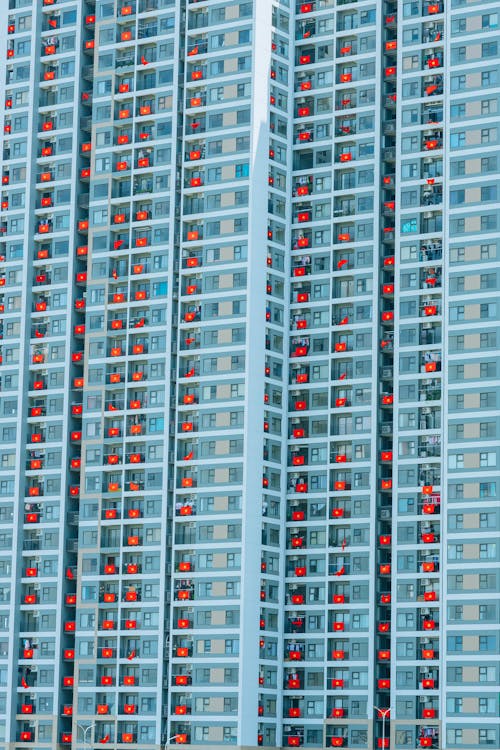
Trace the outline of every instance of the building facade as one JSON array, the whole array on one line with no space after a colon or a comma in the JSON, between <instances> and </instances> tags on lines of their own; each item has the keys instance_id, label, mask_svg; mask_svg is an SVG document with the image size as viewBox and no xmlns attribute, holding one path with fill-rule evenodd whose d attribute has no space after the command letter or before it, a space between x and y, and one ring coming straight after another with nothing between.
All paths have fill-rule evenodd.
<instances>
[{"instance_id":1,"label":"building facade","mask_svg":"<svg viewBox=\"0 0 500 750\"><path fill-rule=\"evenodd\" d=\"M1 194L0 207L0 745L4 750L109 747L151 750L171 746L297 747L482 749L499 747L500 329L499 129L500 77L498 10L496 2L223 0L6 0L0 11Z\"/></svg>"}]
</instances>

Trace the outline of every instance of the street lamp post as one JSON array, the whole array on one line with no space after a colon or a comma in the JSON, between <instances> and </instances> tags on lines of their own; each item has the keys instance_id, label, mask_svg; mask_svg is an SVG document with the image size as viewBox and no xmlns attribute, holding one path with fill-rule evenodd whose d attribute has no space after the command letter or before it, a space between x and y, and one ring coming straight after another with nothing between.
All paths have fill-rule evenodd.
<instances>
[{"instance_id":1,"label":"street lamp post","mask_svg":"<svg viewBox=\"0 0 500 750\"><path fill-rule=\"evenodd\" d=\"M378 712L378 717L382 719L382 750L384 750L385 746L385 725L386 719L390 714L390 708L380 708L374 705L373 708Z\"/></svg>"},{"instance_id":2,"label":"street lamp post","mask_svg":"<svg viewBox=\"0 0 500 750\"><path fill-rule=\"evenodd\" d=\"M177 734L175 735L174 735L165 740L164 746L164 750L166 750L168 743L172 740L176 740L179 735Z\"/></svg>"},{"instance_id":3,"label":"street lamp post","mask_svg":"<svg viewBox=\"0 0 500 750\"><path fill-rule=\"evenodd\" d=\"M82 732L83 736L83 741L85 747L87 744L87 732L96 726L96 724L95 723L85 726L81 724L77 723L77 728L80 728Z\"/></svg>"}]
</instances>

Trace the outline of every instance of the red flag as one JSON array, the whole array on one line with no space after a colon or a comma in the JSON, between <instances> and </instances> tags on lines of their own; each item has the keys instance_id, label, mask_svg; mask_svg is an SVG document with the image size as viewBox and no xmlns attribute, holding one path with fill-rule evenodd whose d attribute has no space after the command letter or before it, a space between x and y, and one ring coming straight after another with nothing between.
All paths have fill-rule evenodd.
<instances>
[{"instance_id":1,"label":"red flag","mask_svg":"<svg viewBox=\"0 0 500 750\"><path fill-rule=\"evenodd\" d=\"M111 735L107 734L99 741L101 744L105 744L109 742L110 740L110 736Z\"/></svg>"},{"instance_id":2,"label":"red flag","mask_svg":"<svg viewBox=\"0 0 500 750\"><path fill-rule=\"evenodd\" d=\"M56 18L49 18L48 21L48 25L52 28L57 28L57 25L58 23Z\"/></svg>"},{"instance_id":3,"label":"red flag","mask_svg":"<svg viewBox=\"0 0 500 750\"><path fill-rule=\"evenodd\" d=\"M118 277L118 274L116 269L112 269L112 274L111 274L114 280L115 278L115 281Z\"/></svg>"},{"instance_id":4,"label":"red flag","mask_svg":"<svg viewBox=\"0 0 500 750\"><path fill-rule=\"evenodd\" d=\"M441 37L441 32L438 32L435 37L434 41L440 41Z\"/></svg>"},{"instance_id":5,"label":"red flag","mask_svg":"<svg viewBox=\"0 0 500 750\"><path fill-rule=\"evenodd\" d=\"M146 65L148 64L148 62L144 55L142 56L141 57L141 64Z\"/></svg>"},{"instance_id":6,"label":"red flag","mask_svg":"<svg viewBox=\"0 0 500 750\"><path fill-rule=\"evenodd\" d=\"M342 380L346 378L347 376L347 372L346 374L345 372L340 374L339 379Z\"/></svg>"},{"instance_id":7,"label":"red flag","mask_svg":"<svg viewBox=\"0 0 500 750\"><path fill-rule=\"evenodd\" d=\"M344 550L346 546L347 542L345 538L344 538L342 542L341 548L343 549L341 550Z\"/></svg>"},{"instance_id":8,"label":"red flag","mask_svg":"<svg viewBox=\"0 0 500 750\"><path fill-rule=\"evenodd\" d=\"M346 315L339 323L339 325L344 325L348 324L349 320L349 319Z\"/></svg>"},{"instance_id":9,"label":"red flag","mask_svg":"<svg viewBox=\"0 0 500 750\"><path fill-rule=\"evenodd\" d=\"M186 338L185 341L186 346L188 346L193 343L195 339L193 338Z\"/></svg>"},{"instance_id":10,"label":"red flag","mask_svg":"<svg viewBox=\"0 0 500 750\"><path fill-rule=\"evenodd\" d=\"M194 368L191 368L185 375L185 377L190 377L194 376L195 372Z\"/></svg>"},{"instance_id":11,"label":"red flag","mask_svg":"<svg viewBox=\"0 0 500 750\"><path fill-rule=\"evenodd\" d=\"M128 654L127 659L131 661L132 660L136 657L136 650L134 649Z\"/></svg>"},{"instance_id":12,"label":"red flag","mask_svg":"<svg viewBox=\"0 0 500 750\"><path fill-rule=\"evenodd\" d=\"M345 265L348 263L347 259L340 259L337 264L337 268L340 269Z\"/></svg>"},{"instance_id":13,"label":"red flag","mask_svg":"<svg viewBox=\"0 0 500 750\"><path fill-rule=\"evenodd\" d=\"M116 240L114 243L114 249L118 249L124 244L124 240Z\"/></svg>"},{"instance_id":14,"label":"red flag","mask_svg":"<svg viewBox=\"0 0 500 750\"><path fill-rule=\"evenodd\" d=\"M345 572L345 567L343 566L334 574L337 576L342 576Z\"/></svg>"},{"instance_id":15,"label":"red flag","mask_svg":"<svg viewBox=\"0 0 500 750\"><path fill-rule=\"evenodd\" d=\"M70 580L72 580L74 579L74 575L71 569L72 568L67 567L66 572L66 578Z\"/></svg>"},{"instance_id":16,"label":"red flag","mask_svg":"<svg viewBox=\"0 0 500 750\"><path fill-rule=\"evenodd\" d=\"M188 55L191 56L198 54L199 48L198 46L195 46L193 49L188 52Z\"/></svg>"},{"instance_id":17,"label":"red flag","mask_svg":"<svg viewBox=\"0 0 500 750\"><path fill-rule=\"evenodd\" d=\"M184 456L183 460L188 461L192 459L195 452L191 451L185 456Z\"/></svg>"},{"instance_id":18,"label":"red flag","mask_svg":"<svg viewBox=\"0 0 500 750\"><path fill-rule=\"evenodd\" d=\"M21 684L23 688L27 689L29 687L27 682L26 681L24 677L21 680Z\"/></svg>"},{"instance_id":19,"label":"red flag","mask_svg":"<svg viewBox=\"0 0 500 750\"><path fill-rule=\"evenodd\" d=\"M134 325L135 328L142 327L144 326L145 320L146 319L142 318Z\"/></svg>"}]
</instances>

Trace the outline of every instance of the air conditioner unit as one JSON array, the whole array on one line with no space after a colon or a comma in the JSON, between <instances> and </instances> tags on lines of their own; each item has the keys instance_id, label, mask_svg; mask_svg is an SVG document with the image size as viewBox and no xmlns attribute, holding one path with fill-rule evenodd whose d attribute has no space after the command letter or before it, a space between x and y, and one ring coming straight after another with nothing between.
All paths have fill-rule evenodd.
<instances>
[{"instance_id":1,"label":"air conditioner unit","mask_svg":"<svg viewBox=\"0 0 500 750\"><path fill-rule=\"evenodd\" d=\"M420 668L420 674L423 675L428 675L430 674L430 670L427 668Z\"/></svg>"},{"instance_id":2,"label":"air conditioner unit","mask_svg":"<svg viewBox=\"0 0 500 750\"><path fill-rule=\"evenodd\" d=\"M425 330L432 329L433 325L431 322L425 322L427 323L422 323L421 327Z\"/></svg>"},{"instance_id":3,"label":"air conditioner unit","mask_svg":"<svg viewBox=\"0 0 500 750\"><path fill-rule=\"evenodd\" d=\"M29 669L31 669L31 673L36 673L38 671L38 667L37 666L33 666Z\"/></svg>"},{"instance_id":4,"label":"air conditioner unit","mask_svg":"<svg viewBox=\"0 0 500 750\"><path fill-rule=\"evenodd\" d=\"M41 588L41 584L34 584L33 586L33 590L35 591L39 591Z\"/></svg>"},{"instance_id":5,"label":"air conditioner unit","mask_svg":"<svg viewBox=\"0 0 500 750\"><path fill-rule=\"evenodd\" d=\"M385 508L381 510L380 514L380 518L383 519L390 519L391 517L391 510L389 509L385 509Z\"/></svg>"},{"instance_id":6,"label":"air conditioner unit","mask_svg":"<svg viewBox=\"0 0 500 750\"><path fill-rule=\"evenodd\" d=\"M424 615L430 615L430 609L428 608L422 608L421 610L421 614Z\"/></svg>"},{"instance_id":7,"label":"air conditioner unit","mask_svg":"<svg viewBox=\"0 0 500 750\"><path fill-rule=\"evenodd\" d=\"M391 378L393 374L393 368L389 367L383 367L382 370L382 377L385 378Z\"/></svg>"},{"instance_id":8,"label":"air conditioner unit","mask_svg":"<svg viewBox=\"0 0 500 750\"><path fill-rule=\"evenodd\" d=\"M35 618L39 618L40 616L40 612L36 611L35 610L32 614L32 617Z\"/></svg>"},{"instance_id":9,"label":"air conditioner unit","mask_svg":"<svg viewBox=\"0 0 500 750\"><path fill-rule=\"evenodd\" d=\"M430 702L428 698L425 696L419 696L418 698L420 703L426 703Z\"/></svg>"},{"instance_id":10,"label":"air conditioner unit","mask_svg":"<svg viewBox=\"0 0 500 750\"><path fill-rule=\"evenodd\" d=\"M427 586L431 584L431 580L429 579L422 579L422 582L423 586Z\"/></svg>"},{"instance_id":11,"label":"air conditioner unit","mask_svg":"<svg viewBox=\"0 0 500 750\"><path fill-rule=\"evenodd\" d=\"M291 534L297 534L299 533L299 529L295 528L291 528L290 531Z\"/></svg>"},{"instance_id":12,"label":"air conditioner unit","mask_svg":"<svg viewBox=\"0 0 500 750\"><path fill-rule=\"evenodd\" d=\"M426 637L422 638L420 640L421 645L426 645L430 643L430 639Z\"/></svg>"}]
</instances>

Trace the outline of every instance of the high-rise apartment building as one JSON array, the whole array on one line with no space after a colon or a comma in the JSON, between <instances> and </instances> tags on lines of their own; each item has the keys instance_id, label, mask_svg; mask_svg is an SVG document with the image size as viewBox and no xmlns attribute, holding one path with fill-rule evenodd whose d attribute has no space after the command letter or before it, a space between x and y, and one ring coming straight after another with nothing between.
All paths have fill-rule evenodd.
<instances>
[{"instance_id":1,"label":"high-rise apartment building","mask_svg":"<svg viewBox=\"0 0 500 750\"><path fill-rule=\"evenodd\" d=\"M311 0L4 0L0 8L0 173L0 750L84 748L265 747L477 750L500 747L499 705L500 531L500 44L498 3L485 0Z\"/></svg>"}]
</instances>

